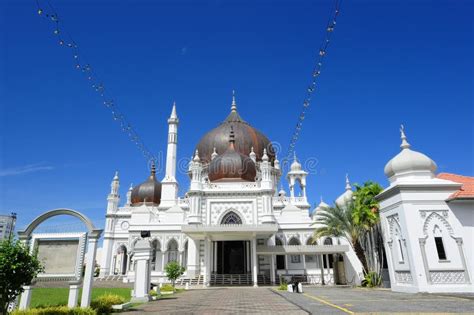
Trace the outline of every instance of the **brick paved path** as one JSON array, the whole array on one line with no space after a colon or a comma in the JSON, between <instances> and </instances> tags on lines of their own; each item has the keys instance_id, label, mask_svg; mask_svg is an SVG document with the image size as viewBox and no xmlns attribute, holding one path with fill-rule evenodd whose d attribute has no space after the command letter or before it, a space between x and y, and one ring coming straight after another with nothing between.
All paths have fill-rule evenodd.
<instances>
[{"instance_id":1,"label":"brick paved path","mask_svg":"<svg viewBox=\"0 0 474 315\"><path fill-rule=\"evenodd\" d=\"M295 315L308 313L274 293L269 288L257 288L247 287L245 288L220 288L192 290L177 294L170 298L150 302L136 307L126 314L295 314Z\"/></svg>"}]
</instances>

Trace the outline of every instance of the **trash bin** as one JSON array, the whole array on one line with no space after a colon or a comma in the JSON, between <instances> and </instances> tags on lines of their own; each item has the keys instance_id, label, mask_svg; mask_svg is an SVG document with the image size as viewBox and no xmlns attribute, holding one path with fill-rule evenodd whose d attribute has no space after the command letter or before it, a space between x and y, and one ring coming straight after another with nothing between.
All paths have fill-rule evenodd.
<instances>
[{"instance_id":1,"label":"trash bin","mask_svg":"<svg viewBox=\"0 0 474 315\"><path fill-rule=\"evenodd\" d=\"M298 283L298 293L303 293L303 288L302 283Z\"/></svg>"},{"instance_id":2,"label":"trash bin","mask_svg":"<svg viewBox=\"0 0 474 315\"><path fill-rule=\"evenodd\" d=\"M292 284L288 284L287 287L287 291L291 293L295 292L293 290L293 285Z\"/></svg>"}]
</instances>

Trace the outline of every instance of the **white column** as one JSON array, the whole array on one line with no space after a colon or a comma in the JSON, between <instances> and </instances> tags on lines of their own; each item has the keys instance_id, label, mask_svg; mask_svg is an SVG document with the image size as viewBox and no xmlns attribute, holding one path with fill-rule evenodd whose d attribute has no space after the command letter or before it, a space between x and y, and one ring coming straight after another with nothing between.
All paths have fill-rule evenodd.
<instances>
[{"instance_id":1,"label":"white column","mask_svg":"<svg viewBox=\"0 0 474 315\"><path fill-rule=\"evenodd\" d=\"M271 255L270 263L271 265L270 272L270 276L271 284L274 285L275 285L276 281L275 280L275 255Z\"/></svg>"},{"instance_id":2,"label":"white column","mask_svg":"<svg viewBox=\"0 0 474 315\"><path fill-rule=\"evenodd\" d=\"M252 244L251 248L252 252L252 272L254 287L258 287L258 278L257 274L258 270L257 261L257 253L256 249L257 243L256 237L252 239Z\"/></svg>"},{"instance_id":3,"label":"white column","mask_svg":"<svg viewBox=\"0 0 474 315\"><path fill-rule=\"evenodd\" d=\"M188 277L193 278L198 275L197 274L199 269L199 265L198 250L199 240L188 239L188 244L188 269L187 273Z\"/></svg>"},{"instance_id":4,"label":"white column","mask_svg":"<svg viewBox=\"0 0 474 315\"><path fill-rule=\"evenodd\" d=\"M249 242L247 241L245 241L246 257L247 262L246 266L247 270L246 269L247 273L250 273L251 269L250 257Z\"/></svg>"},{"instance_id":5,"label":"white column","mask_svg":"<svg viewBox=\"0 0 474 315\"><path fill-rule=\"evenodd\" d=\"M216 273L217 271L217 250L218 246L217 242L213 242L214 247L214 251L213 268L213 272Z\"/></svg>"},{"instance_id":6,"label":"white column","mask_svg":"<svg viewBox=\"0 0 474 315\"><path fill-rule=\"evenodd\" d=\"M24 310L28 309L31 301L32 291L32 286L23 286L24 291L23 292L21 295L19 306L19 310Z\"/></svg>"},{"instance_id":7,"label":"white column","mask_svg":"<svg viewBox=\"0 0 474 315\"><path fill-rule=\"evenodd\" d=\"M165 273L166 257L166 253L168 252L164 251L162 253L162 263L161 270L163 274Z\"/></svg>"},{"instance_id":8,"label":"white column","mask_svg":"<svg viewBox=\"0 0 474 315\"><path fill-rule=\"evenodd\" d=\"M113 242L111 242L109 238L104 238L103 245L102 257L101 260L100 277L105 277L111 274L112 274L111 261L112 255L113 257L112 252Z\"/></svg>"},{"instance_id":9,"label":"white column","mask_svg":"<svg viewBox=\"0 0 474 315\"><path fill-rule=\"evenodd\" d=\"M324 266L323 257L322 253L319 257L320 262L321 280L321 285L324 285L325 284L324 277Z\"/></svg>"},{"instance_id":10,"label":"white column","mask_svg":"<svg viewBox=\"0 0 474 315\"><path fill-rule=\"evenodd\" d=\"M331 277L330 274L330 270L329 259L329 255L327 254L325 255L326 259L327 270L328 278L328 285L330 282Z\"/></svg>"},{"instance_id":11,"label":"white column","mask_svg":"<svg viewBox=\"0 0 474 315\"><path fill-rule=\"evenodd\" d=\"M131 302L135 303L138 302L148 302L150 299L149 293L151 281L150 272L151 267L150 263L151 259L152 251L149 241L145 239L140 239L135 246L134 260L136 261L136 266L134 286L133 296L132 297Z\"/></svg>"},{"instance_id":12,"label":"white column","mask_svg":"<svg viewBox=\"0 0 474 315\"><path fill-rule=\"evenodd\" d=\"M304 274L307 274L306 269L306 255L304 254L302 255L303 263Z\"/></svg>"},{"instance_id":13,"label":"white column","mask_svg":"<svg viewBox=\"0 0 474 315\"><path fill-rule=\"evenodd\" d=\"M77 306L79 294L80 286L80 281L73 281L75 282L70 282L69 287L68 306L69 308L73 308Z\"/></svg>"},{"instance_id":14,"label":"white column","mask_svg":"<svg viewBox=\"0 0 474 315\"><path fill-rule=\"evenodd\" d=\"M204 281L203 286L207 286L206 287L210 285L210 272L211 252L211 243L210 239L207 237L205 238L204 249L204 263L203 267Z\"/></svg>"},{"instance_id":15,"label":"white column","mask_svg":"<svg viewBox=\"0 0 474 315\"><path fill-rule=\"evenodd\" d=\"M90 232L88 236L88 242L86 260L87 258L84 278L83 287L81 301L81 307L88 307L90 306L92 290L93 278L95 266L96 252L98 239L102 231L97 232Z\"/></svg>"}]
</instances>

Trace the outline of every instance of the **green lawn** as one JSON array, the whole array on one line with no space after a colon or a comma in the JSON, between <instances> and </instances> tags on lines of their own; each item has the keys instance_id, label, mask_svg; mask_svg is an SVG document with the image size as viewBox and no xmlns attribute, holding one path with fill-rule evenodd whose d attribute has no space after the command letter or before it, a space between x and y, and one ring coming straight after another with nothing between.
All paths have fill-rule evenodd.
<instances>
[{"instance_id":1,"label":"green lawn","mask_svg":"<svg viewBox=\"0 0 474 315\"><path fill-rule=\"evenodd\" d=\"M69 288L34 288L33 291L30 307L36 307L42 305L44 306L49 305L66 305L68 300ZM118 295L122 297L127 301L129 301L131 297L131 289L127 288L93 288L92 293L92 299L95 299L97 297L108 293ZM80 305L80 296L78 302Z\"/></svg>"}]
</instances>

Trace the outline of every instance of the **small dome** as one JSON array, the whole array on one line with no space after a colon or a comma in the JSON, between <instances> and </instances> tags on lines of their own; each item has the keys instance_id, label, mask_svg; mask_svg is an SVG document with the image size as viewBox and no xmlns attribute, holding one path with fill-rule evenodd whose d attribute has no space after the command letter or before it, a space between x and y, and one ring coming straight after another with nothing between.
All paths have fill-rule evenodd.
<instances>
[{"instance_id":1,"label":"small dome","mask_svg":"<svg viewBox=\"0 0 474 315\"><path fill-rule=\"evenodd\" d=\"M318 213L319 211L326 210L330 208L330 206L322 200L322 197L321 200L317 207L314 209L312 213L313 215Z\"/></svg>"},{"instance_id":2,"label":"small dome","mask_svg":"<svg viewBox=\"0 0 474 315\"><path fill-rule=\"evenodd\" d=\"M335 204L339 207L344 207L348 204L353 201L353 193L348 176L347 174L346 177L346 181L345 192L338 197L335 202Z\"/></svg>"},{"instance_id":3,"label":"small dome","mask_svg":"<svg viewBox=\"0 0 474 315\"><path fill-rule=\"evenodd\" d=\"M156 173L155 165L153 163L151 173L148 179L144 182L134 187L131 193L131 206L139 206L144 204L149 205L159 205L161 200L161 183L158 182L155 175Z\"/></svg>"},{"instance_id":4,"label":"small dome","mask_svg":"<svg viewBox=\"0 0 474 315\"><path fill-rule=\"evenodd\" d=\"M411 150L402 126L401 130L401 135L402 143L400 147L402 148L401 152L399 153L387 163L384 169L384 172L387 177L390 178L396 175L404 175L416 173L422 175L428 175L429 177L433 177L437 167L436 163L426 155L416 151Z\"/></svg>"},{"instance_id":5,"label":"small dome","mask_svg":"<svg viewBox=\"0 0 474 315\"><path fill-rule=\"evenodd\" d=\"M236 180L255 181L256 173L256 166L251 158L240 153L235 150L235 137L232 125L229 138L227 150L213 159L209 165L208 177L210 181L225 180Z\"/></svg>"},{"instance_id":6,"label":"small dome","mask_svg":"<svg viewBox=\"0 0 474 315\"><path fill-rule=\"evenodd\" d=\"M302 166L301 165L298 161L296 157L296 155L294 152L294 160L291 165L290 168L291 172L298 172L302 170Z\"/></svg>"}]
</instances>

